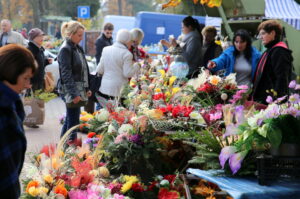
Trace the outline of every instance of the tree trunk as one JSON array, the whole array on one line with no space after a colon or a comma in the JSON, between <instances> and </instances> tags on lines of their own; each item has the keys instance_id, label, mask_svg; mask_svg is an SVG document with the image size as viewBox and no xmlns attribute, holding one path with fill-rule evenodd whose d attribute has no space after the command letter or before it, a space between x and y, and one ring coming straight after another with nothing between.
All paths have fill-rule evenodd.
<instances>
[{"instance_id":1,"label":"tree trunk","mask_svg":"<svg viewBox=\"0 0 300 199\"><path fill-rule=\"evenodd\" d=\"M118 0L118 11L119 15L122 15L122 8L123 10L122 5L122 0Z\"/></svg>"}]
</instances>

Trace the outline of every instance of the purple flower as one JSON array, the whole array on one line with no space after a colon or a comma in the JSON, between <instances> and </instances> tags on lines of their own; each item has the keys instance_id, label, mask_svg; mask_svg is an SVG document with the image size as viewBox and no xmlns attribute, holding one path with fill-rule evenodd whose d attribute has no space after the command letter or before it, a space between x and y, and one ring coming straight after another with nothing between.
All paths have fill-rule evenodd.
<instances>
[{"instance_id":1,"label":"purple flower","mask_svg":"<svg viewBox=\"0 0 300 199\"><path fill-rule=\"evenodd\" d=\"M273 109L268 110L268 112L266 114L266 118L274 118L280 115L280 110L278 105L275 105L271 108Z\"/></svg>"},{"instance_id":2,"label":"purple flower","mask_svg":"<svg viewBox=\"0 0 300 199\"><path fill-rule=\"evenodd\" d=\"M285 96L278 98L273 102L275 103L279 103L286 99L287 98L286 94Z\"/></svg>"},{"instance_id":3,"label":"purple flower","mask_svg":"<svg viewBox=\"0 0 300 199\"><path fill-rule=\"evenodd\" d=\"M229 160L229 164L232 172L234 174L238 172L238 171L241 167L242 162L247 154L248 152L248 150L243 151L238 153L236 153L230 156Z\"/></svg>"},{"instance_id":4,"label":"purple flower","mask_svg":"<svg viewBox=\"0 0 300 199\"><path fill-rule=\"evenodd\" d=\"M300 90L300 84L297 84L295 88L295 90Z\"/></svg>"},{"instance_id":5,"label":"purple flower","mask_svg":"<svg viewBox=\"0 0 300 199\"><path fill-rule=\"evenodd\" d=\"M222 167L223 170L225 165L225 164L228 159L237 151L236 147L232 146L228 146L224 147L221 151L221 152L219 156L219 160L220 164Z\"/></svg>"},{"instance_id":6,"label":"purple flower","mask_svg":"<svg viewBox=\"0 0 300 199\"><path fill-rule=\"evenodd\" d=\"M297 84L296 81L297 80L292 80L289 84L289 88L295 88Z\"/></svg>"},{"instance_id":7,"label":"purple flower","mask_svg":"<svg viewBox=\"0 0 300 199\"><path fill-rule=\"evenodd\" d=\"M230 124L226 126L226 130L224 136L223 134L223 138L227 138L225 137L232 135L237 135L238 130L237 126L239 125L236 124Z\"/></svg>"},{"instance_id":8,"label":"purple flower","mask_svg":"<svg viewBox=\"0 0 300 199\"><path fill-rule=\"evenodd\" d=\"M237 124L240 124L244 122L245 120L244 111L243 113L244 109L244 106L240 105L241 106L236 106L235 110L235 114L237 122Z\"/></svg>"},{"instance_id":9,"label":"purple flower","mask_svg":"<svg viewBox=\"0 0 300 199\"><path fill-rule=\"evenodd\" d=\"M144 143L142 140L142 136L138 134L133 134L135 135L130 135L129 140L130 141L134 143L139 145L143 145Z\"/></svg>"},{"instance_id":10,"label":"purple flower","mask_svg":"<svg viewBox=\"0 0 300 199\"><path fill-rule=\"evenodd\" d=\"M273 98L271 96L267 96L266 101L269 105L270 104L273 102Z\"/></svg>"},{"instance_id":11,"label":"purple flower","mask_svg":"<svg viewBox=\"0 0 300 199\"><path fill-rule=\"evenodd\" d=\"M300 99L299 94L294 94L289 97L289 101L294 104L296 104L300 102Z\"/></svg>"}]
</instances>

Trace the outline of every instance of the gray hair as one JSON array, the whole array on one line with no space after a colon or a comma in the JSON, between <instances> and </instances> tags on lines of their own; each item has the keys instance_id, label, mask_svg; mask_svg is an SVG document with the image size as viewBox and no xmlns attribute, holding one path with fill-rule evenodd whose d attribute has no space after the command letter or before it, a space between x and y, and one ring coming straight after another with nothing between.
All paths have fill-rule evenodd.
<instances>
[{"instance_id":1,"label":"gray hair","mask_svg":"<svg viewBox=\"0 0 300 199\"><path fill-rule=\"evenodd\" d=\"M144 37L144 33L141 29L137 28L135 28L130 31L130 32L132 35L132 40L137 41L139 45L141 43Z\"/></svg>"},{"instance_id":2,"label":"gray hair","mask_svg":"<svg viewBox=\"0 0 300 199\"><path fill-rule=\"evenodd\" d=\"M117 32L116 41L122 43L122 44L126 44L131 41L132 41L132 35L128 30L124 29L121 29Z\"/></svg>"},{"instance_id":3,"label":"gray hair","mask_svg":"<svg viewBox=\"0 0 300 199\"><path fill-rule=\"evenodd\" d=\"M70 38L73 34L77 34L75 33L80 29L86 30L85 29L85 28L80 22L76 21L71 21L67 22L64 22L61 27L61 33L64 39L65 38Z\"/></svg>"}]
</instances>

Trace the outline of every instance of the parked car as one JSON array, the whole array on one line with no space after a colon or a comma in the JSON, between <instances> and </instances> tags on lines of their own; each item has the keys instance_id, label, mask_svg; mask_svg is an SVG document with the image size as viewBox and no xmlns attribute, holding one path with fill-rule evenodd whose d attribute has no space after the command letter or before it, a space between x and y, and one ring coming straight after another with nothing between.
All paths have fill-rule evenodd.
<instances>
[{"instance_id":1,"label":"parked car","mask_svg":"<svg viewBox=\"0 0 300 199\"><path fill-rule=\"evenodd\" d=\"M53 58L53 62L45 67L45 72L51 72L54 78L55 85L57 85L57 82L60 76L59 73L59 67L57 59L56 60L57 55L53 53L46 49L44 52L45 56L49 58ZM87 60L90 73L94 73L94 70L95 72L97 66L96 65L96 60L90 56L86 56L86 60Z\"/></svg>"}]
</instances>

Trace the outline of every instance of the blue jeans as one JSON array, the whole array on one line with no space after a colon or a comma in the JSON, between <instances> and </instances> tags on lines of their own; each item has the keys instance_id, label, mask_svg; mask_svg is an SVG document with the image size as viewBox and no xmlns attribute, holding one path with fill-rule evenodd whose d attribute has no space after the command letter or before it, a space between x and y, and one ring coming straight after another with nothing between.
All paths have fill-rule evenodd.
<instances>
[{"instance_id":1,"label":"blue jeans","mask_svg":"<svg viewBox=\"0 0 300 199\"><path fill-rule=\"evenodd\" d=\"M79 118L80 120L80 107L76 108L70 108L66 107L66 118L63 126L61 132L61 138L67 131L67 130L80 123ZM75 140L77 137L77 130L73 130L71 135L70 138L70 140Z\"/></svg>"}]
</instances>

